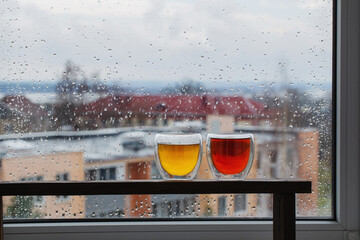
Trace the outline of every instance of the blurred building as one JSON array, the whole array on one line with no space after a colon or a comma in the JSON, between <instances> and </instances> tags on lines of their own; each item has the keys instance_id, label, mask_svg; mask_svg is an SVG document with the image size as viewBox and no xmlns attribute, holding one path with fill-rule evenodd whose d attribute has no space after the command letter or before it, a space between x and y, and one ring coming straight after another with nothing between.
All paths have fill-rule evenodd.
<instances>
[{"instance_id":1,"label":"blurred building","mask_svg":"<svg viewBox=\"0 0 360 240\"><path fill-rule=\"evenodd\" d=\"M123 158L110 160L106 159L102 159L87 161L85 163L86 180L89 181L112 180L118 181L131 180L152 179L151 175L153 166L153 156L144 156L146 157ZM152 213L151 195L129 195L125 196L121 195L105 195L103 196L87 196L86 201L86 217L149 217Z\"/></svg>"},{"instance_id":2,"label":"blurred building","mask_svg":"<svg viewBox=\"0 0 360 240\"><path fill-rule=\"evenodd\" d=\"M0 147L7 150L2 157L1 178L5 181L32 180L89 180L116 180L159 179L160 176L154 163L153 148L153 137L159 129L154 127L154 133L147 128L147 132L135 132L128 129L124 132L108 131L63 132L61 136L49 133L34 136L27 140L5 140L0 142ZM120 196L59 197L45 197L40 207L45 217L53 217L60 213L70 217L129 217L210 216L271 216L272 195L239 195L230 194L226 195L185 195L153 196L146 195ZM302 178L312 180L313 184L313 193L308 195L299 195L298 200L298 211L300 215L311 215L316 216L318 212L317 200L318 196L318 166L319 140L318 132L314 129L288 129L284 132L275 127L270 128L258 127L234 127L232 131L253 133L255 138L255 158L248 178ZM206 152L204 143L202 162L196 179L214 179L207 164ZM196 131L207 133L201 124ZM67 215L65 210L71 205L71 214ZM8 199L4 205L11 204ZM57 210L53 210L51 206L56 206Z\"/></svg>"},{"instance_id":3,"label":"blurred building","mask_svg":"<svg viewBox=\"0 0 360 240\"><path fill-rule=\"evenodd\" d=\"M0 101L0 134L9 133L37 132L47 130L50 124L48 113L39 105L32 102L24 96L16 95L14 96L7 96L3 97Z\"/></svg>"},{"instance_id":4,"label":"blurred building","mask_svg":"<svg viewBox=\"0 0 360 240\"><path fill-rule=\"evenodd\" d=\"M297 214L301 216L318 216L319 212L318 201L319 148L319 132L315 129L305 129L303 128L282 130L276 127L236 127L233 131L243 133L250 133L254 134L255 142L255 151L254 162L247 178L248 179L260 178L264 179L277 178L299 178L312 181L312 194L300 194L297 198ZM200 197L206 202L202 206L202 214L207 215L209 211L221 216L237 216L241 217L252 216L272 216L272 196L268 194L237 194L229 194L225 195L208 195ZM204 155L197 179L213 179L207 163L206 155Z\"/></svg>"},{"instance_id":5,"label":"blurred building","mask_svg":"<svg viewBox=\"0 0 360 240\"><path fill-rule=\"evenodd\" d=\"M247 98L239 96L191 95L121 95L113 96L111 95L104 98L98 99L96 101L76 107L76 128L81 129L93 129L107 127L146 126L168 126L175 122L184 121L194 121L198 120L205 122L208 115L229 115L234 116L235 125L259 125L268 120L272 112L263 104Z\"/></svg>"},{"instance_id":6,"label":"blurred building","mask_svg":"<svg viewBox=\"0 0 360 240\"><path fill-rule=\"evenodd\" d=\"M299 215L317 215L319 144L319 135L316 129L291 128L281 127L275 118L272 110L260 103L240 96L190 95L111 95L77 104L74 110L76 131L67 131L45 132L41 130L50 124L44 109L21 96L5 96L0 103L1 132L31 132L20 136L23 141L17 141L18 135L3 135L0 142L3 148L1 174L2 180L10 181L25 180L113 180L158 179L159 174L154 163L154 133L164 131L199 132L204 136L209 132L230 132L253 133L255 138L255 159L248 178L303 178L313 180L313 194L298 196ZM43 197L47 203L42 202L40 211L47 217L53 217L60 213L67 217L73 217L66 212L67 204L72 205L72 199L77 199L71 211L75 217L129 217L210 216L271 216L272 197L268 195L229 195L193 195L185 196L175 195L163 197L146 195L134 196ZM214 179L208 167L204 148L203 160L196 179ZM62 203L61 211L52 210L49 205L58 206Z\"/></svg>"},{"instance_id":7,"label":"blurred building","mask_svg":"<svg viewBox=\"0 0 360 240\"><path fill-rule=\"evenodd\" d=\"M70 181L74 180L81 181L85 180L84 175L84 158L82 152L55 152L51 154L37 154L33 152L29 145L27 149L23 149L23 151L9 152L1 159L1 181ZM32 212L42 218L80 218L84 217L85 200L85 196L33 196ZM5 197L4 200L5 215L6 215L6 211L14 202L15 195L14 197ZM22 142L22 144L30 144ZM21 144L20 141L16 144Z\"/></svg>"}]
</instances>

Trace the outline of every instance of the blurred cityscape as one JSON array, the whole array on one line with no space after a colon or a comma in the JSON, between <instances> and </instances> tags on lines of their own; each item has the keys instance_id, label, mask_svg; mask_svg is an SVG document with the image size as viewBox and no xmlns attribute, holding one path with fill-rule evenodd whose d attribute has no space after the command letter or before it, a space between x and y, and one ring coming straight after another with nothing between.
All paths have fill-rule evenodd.
<instances>
[{"instance_id":1,"label":"blurred cityscape","mask_svg":"<svg viewBox=\"0 0 360 240\"><path fill-rule=\"evenodd\" d=\"M332 213L331 200L332 118L331 89L320 89L318 94L314 87L298 88L289 84L273 89L266 88L234 90L215 88L211 89L200 82L189 80L166 86L157 91L147 91L140 88L125 87L120 84L106 84L98 78L88 79L82 78L78 66L68 61L62 76L53 88L44 92L25 90L2 91L0 103L0 149L1 171L0 176L2 181L32 181L113 180L160 179L154 160L154 136L160 132L192 132L201 133L205 141L207 133L224 132L253 133L255 138L255 159L248 178L298 178L311 179L314 193L297 197L297 216L330 217ZM116 196L39 196L35 197L17 196L6 198L4 202L4 212L7 218L88 218L183 217L271 217L272 199L271 195L186 195L158 196L148 195ZM212 179L204 150L201 166L195 179Z\"/></svg>"}]
</instances>

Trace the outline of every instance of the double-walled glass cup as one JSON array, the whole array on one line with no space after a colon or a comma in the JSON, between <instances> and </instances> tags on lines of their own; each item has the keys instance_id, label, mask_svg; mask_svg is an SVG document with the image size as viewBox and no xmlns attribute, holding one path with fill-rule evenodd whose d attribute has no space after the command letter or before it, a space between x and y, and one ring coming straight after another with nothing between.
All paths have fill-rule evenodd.
<instances>
[{"instance_id":1,"label":"double-walled glass cup","mask_svg":"<svg viewBox=\"0 0 360 240\"><path fill-rule=\"evenodd\" d=\"M200 134L173 134L168 133L164 134L156 134L155 139L155 149L156 163L160 173L164 179L171 180L189 180L194 178L199 168L201 162L202 154L202 138Z\"/></svg>"},{"instance_id":2,"label":"double-walled glass cup","mask_svg":"<svg viewBox=\"0 0 360 240\"><path fill-rule=\"evenodd\" d=\"M253 162L254 154L254 142L252 134L208 134L206 143L207 147L207 158L210 169L216 178L225 180L228 179L237 179L241 180L246 178L246 177L249 172Z\"/></svg>"}]
</instances>

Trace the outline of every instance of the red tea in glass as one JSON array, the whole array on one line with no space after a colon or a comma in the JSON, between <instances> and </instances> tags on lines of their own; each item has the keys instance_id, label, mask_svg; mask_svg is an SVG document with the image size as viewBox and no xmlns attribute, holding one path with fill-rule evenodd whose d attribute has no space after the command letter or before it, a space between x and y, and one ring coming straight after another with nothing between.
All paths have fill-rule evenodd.
<instances>
[{"instance_id":1,"label":"red tea in glass","mask_svg":"<svg viewBox=\"0 0 360 240\"><path fill-rule=\"evenodd\" d=\"M211 157L213 161L214 166L220 173L227 174L238 174L245 169L248 163L250 152L250 139L211 139Z\"/></svg>"},{"instance_id":2,"label":"red tea in glass","mask_svg":"<svg viewBox=\"0 0 360 240\"><path fill-rule=\"evenodd\" d=\"M251 167L253 159L253 138L251 134L209 134L207 140L208 160L210 168L215 176L219 179L230 179L237 178L244 179L247 175Z\"/></svg>"}]
</instances>

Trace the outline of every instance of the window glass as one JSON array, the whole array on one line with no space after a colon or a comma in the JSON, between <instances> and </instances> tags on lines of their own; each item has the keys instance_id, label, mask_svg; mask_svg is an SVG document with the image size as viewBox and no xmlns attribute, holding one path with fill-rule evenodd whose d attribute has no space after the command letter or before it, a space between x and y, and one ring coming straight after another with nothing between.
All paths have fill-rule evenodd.
<instances>
[{"instance_id":1,"label":"window glass","mask_svg":"<svg viewBox=\"0 0 360 240\"><path fill-rule=\"evenodd\" d=\"M314 192L297 196L297 215L301 217L333 218L332 182L333 144L332 113L332 30L332 0L216 1L141 0L137 1L83 1L5 0L2 4L0 19L2 46L0 77L0 143L1 177L2 181L82 181L162 179L154 161L154 134L167 132L200 133L205 142L207 133L253 133L255 141L255 160L247 178L302 178L312 180ZM225 195L160 195L110 196L13 196L4 199L4 214L8 220L30 218L60 219L77 218L224 218L241 217L260 218L272 216L272 195L235 195L230 193ZM196 179L214 179L207 163L205 149Z\"/></svg>"}]
</instances>

